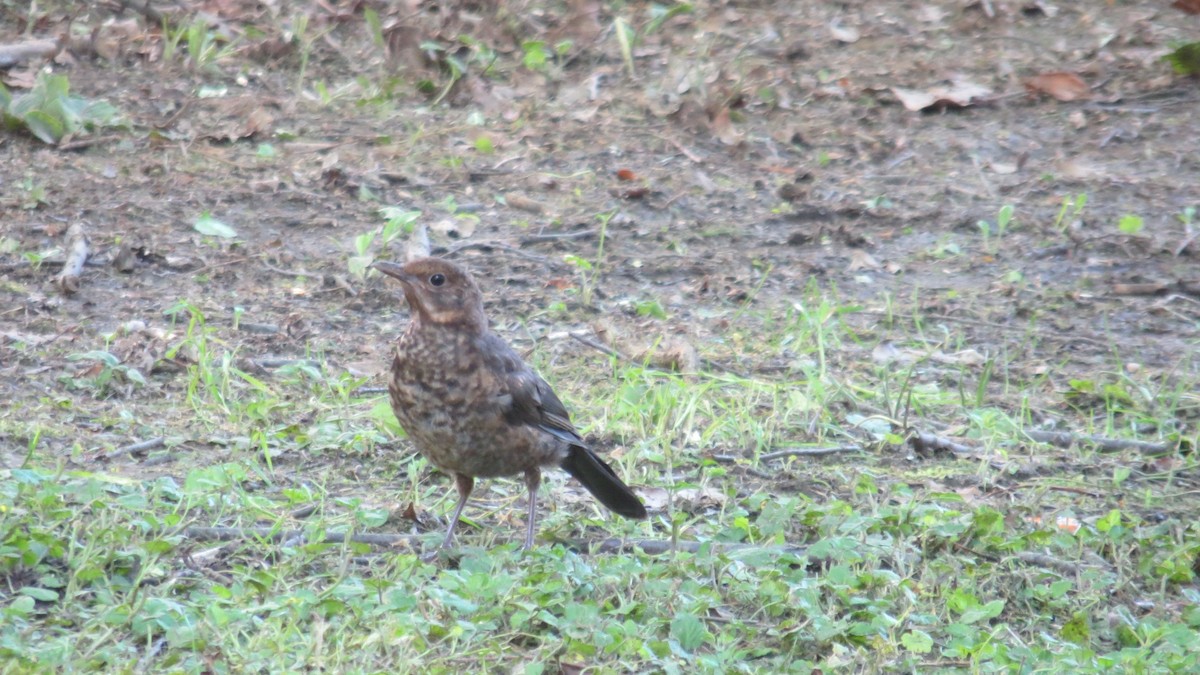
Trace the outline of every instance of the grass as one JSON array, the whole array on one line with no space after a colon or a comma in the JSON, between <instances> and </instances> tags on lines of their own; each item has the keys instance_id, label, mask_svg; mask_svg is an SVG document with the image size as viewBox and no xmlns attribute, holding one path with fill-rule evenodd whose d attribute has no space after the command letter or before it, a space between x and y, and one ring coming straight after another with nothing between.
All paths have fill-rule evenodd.
<instances>
[{"instance_id":1,"label":"grass","mask_svg":"<svg viewBox=\"0 0 1200 675\"><path fill-rule=\"evenodd\" d=\"M1027 314L1000 313L1011 325L968 318L990 316L976 289L928 290L864 302L813 280L795 289L788 256L764 257L749 281L713 279L713 295L739 290L737 302L678 291L678 279L629 291L627 252L655 234L705 250L750 243L740 219L665 225L615 218L602 171L547 162L540 164L570 205L559 222L596 228L600 236L546 247L575 254L541 293L553 309L511 336L567 402L579 427L653 506L648 523L613 519L559 472L550 472L542 491L538 548L522 553L524 489L518 480L482 481L466 512L455 558L426 563L412 547L434 545L455 501L449 481L412 456L378 383L343 368L393 305L372 298L365 267L418 222L422 180L368 232L348 208L326 258L305 260L304 228L289 237L300 268L321 271L287 280L288 289L324 294L324 272L349 273L362 295L296 303L314 333L285 342L255 342L235 324L291 305L282 290L235 282L269 277L249 259L224 279L222 249L206 251L204 275L238 290L137 304L162 331L140 339L159 367L134 366L129 333L102 329L104 301L125 291L124 278L104 271L82 316L19 295L31 323L3 336L6 407L0 409L0 672L506 671L689 672L1194 672L1200 670L1196 461L1194 452L1166 455L1033 443L1031 431L1063 430L1195 448L1199 382L1192 337L1173 372L1142 370L1120 344L1080 346L1056 320L1057 303L1098 301L1077 287L1036 295L1061 279L1031 280L1013 290ZM296 22L293 90L322 80L319 108L372 107L372 135L388 128L404 141L376 143L380 165L411 163L415 175L440 162L461 174L465 160L438 115L406 117L416 75L402 70L371 79L389 39L379 15L364 9L361 42L374 44L369 68L345 68L358 54L350 27L332 34L346 51L328 49L325 26ZM950 268L989 250L1015 265L1023 236L1064 243L1075 222L1108 196L1082 193L1055 202L1040 228L1036 206L1021 202L1021 228L1001 208L994 228L936 231L927 251ZM459 38L434 47L430 101L450 96L462 78L561 77L567 49L529 35L521 52ZM711 368L683 375L588 351L572 342L527 337L578 325L589 310L612 313L623 329L659 341L686 326ZM618 16L579 62L592 64L604 50L640 78L657 77L654 61L635 49L692 6L677 4L643 22ZM241 48L195 21L166 32L163 57L215 77ZM435 182L452 217L455 194L493 217L494 186ZM587 553L573 543L613 538L682 545L669 552ZM557 114L550 101L510 125L488 126L499 138ZM516 288L489 297L503 318L529 315ZM654 211L694 198L664 178ZM395 536L393 546L327 540L329 533ZM909 441L915 430L971 447L968 453ZM193 527L242 528L247 536L218 542ZM281 344L297 358L265 367L254 360ZM125 443L163 437L145 457L121 454ZM1169 219L1191 224L1195 208L1174 205ZM552 154L589 162L596 158L568 145ZM523 258L522 282L545 271ZM30 177L25 202L46 202ZM702 136L680 136L683 147L705 148ZM704 227L718 243L688 242ZM300 536L258 536L254 527ZM632 315L615 310L631 297Z\"/></svg>"},{"instance_id":2,"label":"grass","mask_svg":"<svg viewBox=\"0 0 1200 675\"><path fill-rule=\"evenodd\" d=\"M403 445L380 397L354 394L361 381L301 362L263 378L240 370L230 335L191 305L180 305L178 353L190 353L186 376L151 380L124 393L127 404L172 392L192 402L194 437L230 435L174 473L152 477L65 463L33 432L23 464L0 472L1 656L15 670L72 669L242 672L303 667L380 672L408 662L436 672L484 662L509 671L542 672L579 664L606 670L736 672L854 668L870 670L1190 670L1200 666L1193 633L1200 625L1194 570L1200 548L1195 527L1154 515L1195 504L1189 489L1173 481L1194 468L1194 459L1153 472L1129 458L1059 450L1063 470L1027 471L1020 464L1048 456L1020 451L1016 409L962 398L949 382L969 375L963 368L918 360L899 373L873 367L847 372L841 384L823 364L872 345L853 324L859 312L829 299L783 317L740 310L746 331L759 329L762 354L784 353L809 366L784 377L670 373L614 361L610 378L594 377L595 354L558 354L551 376L571 401L584 430L615 447L614 464L634 484L669 495L649 524L613 521L588 501L563 500L564 477L550 476L540 536L560 540L609 536L708 542L695 552L586 555L546 541L529 554L518 550L522 490L516 481L491 481L469 509L462 556L449 566L423 562L411 551L319 542L326 531L405 532L413 527L395 500L416 502L422 522L445 516L453 502L447 481L392 449ZM954 422L981 444L979 457L907 457L891 423L848 426L839 409L896 408L901 400L925 423ZM291 541L204 542L187 536L189 525L299 529L307 536ZM858 442L865 451L824 460L759 461L760 454L782 446ZM1089 403L1112 433L1140 397L1098 397ZM996 363L989 377L1005 376L1005 401L1024 389L1010 363ZM1186 388L1163 389L1156 402L1181 406ZM779 479L808 487L779 494ZM991 392L997 381L958 385ZM101 398L114 395L110 388L79 390ZM6 415L10 437L21 423Z\"/></svg>"}]
</instances>

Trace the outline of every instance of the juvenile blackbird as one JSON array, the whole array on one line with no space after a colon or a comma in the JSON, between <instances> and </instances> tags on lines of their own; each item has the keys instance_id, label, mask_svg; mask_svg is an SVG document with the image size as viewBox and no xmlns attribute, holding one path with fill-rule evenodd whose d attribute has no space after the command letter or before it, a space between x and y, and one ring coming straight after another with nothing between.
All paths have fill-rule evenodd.
<instances>
[{"instance_id":1,"label":"juvenile blackbird","mask_svg":"<svg viewBox=\"0 0 1200 675\"><path fill-rule=\"evenodd\" d=\"M405 263L375 262L372 267L400 281L411 312L411 322L396 344L389 385L392 409L414 445L434 466L454 477L459 496L442 547L450 546L457 523L477 477L495 477L523 473L529 496L525 549L532 547L535 532L536 498L543 466L558 465L575 478L605 506L626 518L643 519L647 514L644 505L612 468L589 449L570 422L567 410L546 382L527 366L509 345L489 329L479 289L465 269L444 259L424 258Z\"/></svg>"}]
</instances>

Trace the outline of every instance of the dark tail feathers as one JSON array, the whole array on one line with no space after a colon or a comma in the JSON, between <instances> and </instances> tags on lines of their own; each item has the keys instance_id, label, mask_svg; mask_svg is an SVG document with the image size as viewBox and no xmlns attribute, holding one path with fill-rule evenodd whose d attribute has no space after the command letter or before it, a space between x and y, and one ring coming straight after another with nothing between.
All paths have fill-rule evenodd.
<instances>
[{"instance_id":1,"label":"dark tail feathers","mask_svg":"<svg viewBox=\"0 0 1200 675\"><path fill-rule=\"evenodd\" d=\"M611 467L590 450L582 446L572 444L568 457L562 462L561 467L577 480L606 507L616 513L625 517L635 519L643 519L648 516L644 505L634 492L619 478Z\"/></svg>"}]
</instances>

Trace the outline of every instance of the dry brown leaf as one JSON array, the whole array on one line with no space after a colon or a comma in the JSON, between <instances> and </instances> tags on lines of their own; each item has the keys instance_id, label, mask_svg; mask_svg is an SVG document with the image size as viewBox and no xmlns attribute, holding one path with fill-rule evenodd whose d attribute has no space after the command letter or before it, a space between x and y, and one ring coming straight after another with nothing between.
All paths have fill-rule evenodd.
<instances>
[{"instance_id":1,"label":"dry brown leaf","mask_svg":"<svg viewBox=\"0 0 1200 675\"><path fill-rule=\"evenodd\" d=\"M1190 15L1196 15L1200 14L1200 0L1174 0L1171 6Z\"/></svg>"},{"instance_id":2,"label":"dry brown leaf","mask_svg":"<svg viewBox=\"0 0 1200 675\"><path fill-rule=\"evenodd\" d=\"M1066 102L1086 99L1090 97L1090 88L1079 76L1069 72L1062 71L1039 74L1026 80L1025 85L1030 92L1047 94L1059 101Z\"/></svg>"},{"instance_id":3,"label":"dry brown leaf","mask_svg":"<svg viewBox=\"0 0 1200 675\"><path fill-rule=\"evenodd\" d=\"M669 117L679 112L683 104L683 98L676 92L649 86L644 93L645 106L655 117Z\"/></svg>"},{"instance_id":4,"label":"dry brown leaf","mask_svg":"<svg viewBox=\"0 0 1200 675\"><path fill-rule=\"evenodd\" d=\"M682 338L668 338L661 343L655 346L643 349L635 354L633 360L639 362L647 362L656 368L678 372L694 372L698 369L699 361L698 353L694 346Z\"/></svg>"},{"instance_id":5,"label":"dry brown leaf","mask_svg":"<svg viewBox=\"0 0 1200 675\"><path fill-rule=\"evenodd\" d=\"M935 108L966 107L991 94L988 88L963 80L952 81L949 87L939 86L922 91L895 87L890 88L905 108L911 111L921 111Z\"/></svg>"},{"instance_id":6,"label":"dry brown leaf","mask_svg":"<svg viewBox=\"0 0 1200 675\"><path fill-rule=\"evenodd\" d=\"M683 488L676 492L676 501L678 506L692 512L707 508L720 507L726 502L726 495L718 489L711 487L701 488Z\"/></svg>"},{"instance_id":7,"label":"dry brown leaf","mask_svg":"<svg viewBox=\"0 0 1200 675\"><path fill-rule=\"evenodd\" d=\"M544 204L527 197L519 193L509 193L505 195L505 200L508 206L527 212L535 214L541 214L545 212L546 208Z\"/></svg>"},{"instance_id":8,"label":"dry brown leaf","mask_svg":"<svg viewBox=\"0 0 1200 675\"><path fill-rule=\"evenodd\" d=\"M265 108L259 107L253 110L248 116L241 130L241 138L247 138L255 136L266 136L270 134L271 128L275 118Z\"/></svg>"},{"instance_id":9,"label":"dry brown leaf","mask_svg":"<svg viewBox=\"0 0 1200 675\"><path fill-rule=\"evenodd\" d=\"M971 366L978 366L986 363L987 357L973 349L967 349L951 354L947 354L940 351L936 351L929 357L934 361L945 364Z\"/></svg>"},{"instance_id":10,"label":"dry brown leaf","mask_svg":"<svg viewBox=\"0 0 1200 675\"><path fill-rule=\"evenodd\" d=\"M660 511L666 507L669 502L669 493L665 488L653 487L642 488L637 491L648 510L653 511Z\"/></svg>"},{"instance_id":11,"label":"dry brown leaf","mask_svg":"<svg viewBox=\"0 0 1200 675\"><path fill-rule=\"evenodd\" d=\"M578 44L587 44L596 40L604 30L599 20L601 13L601 3L595 0L569 0L567 3L568 11L561 25L549 34L547 42L554 45L568 38Z\"/></svg>"},{"instance_id":12,"label":"dry brown leaf","mask_svg":"<svg viewBox=\"0 0 1200 675\"><path fill-rule=\"evenodd\" d=\"M730 112L728 108L723 108L712 117L711 126L713 131L722 144L731 146L738 145L742 140L743 134L734 127L730 116Z\"/></svg>"},{"instance_id":13,"label":"dry brown leaf","mask_svg":"<svg viewBox=\"0 0 1200 675\"><path fill-rule=\"evenodd\" d=\"M10 89L32 89L36 82L37 76L41 69L40 63L35 65L19 69L8 70L0 81Z\"/></svg>"},{"instance_id":14,"label":"dry brown leaf","mask_svg":"<svg viewBox=\"0 0 1200 675\"><path fill-rule=\"evenodd\" d=\"M454 239L458 239L470 237L475 232L477 221L473 218L464 218L452 219L448 218L436 222L428 226L430 230Z\"/></svg>"},{"instance_id":15,"label":"dry brown leaf","mask_svg":"<svg viewBox=\"0 0 1200 675\"><path fill-rule=\"evenodd\" d=\"M881 264L872 257L867 251L858 248L850 249L850 262L847 267L847 271L852 272L862 270L876 270L881 269Z\"/></svg>"}]
</instances>

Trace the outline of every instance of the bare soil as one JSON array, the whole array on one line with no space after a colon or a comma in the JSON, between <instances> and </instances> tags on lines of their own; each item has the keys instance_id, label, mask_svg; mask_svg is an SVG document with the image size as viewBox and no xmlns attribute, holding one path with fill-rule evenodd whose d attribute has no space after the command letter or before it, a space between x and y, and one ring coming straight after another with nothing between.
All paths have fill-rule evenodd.
<instances>
[{"instance_id":1,"label":"bare soil","mask_svg":"<svg viewBox=\"0 0 1200 675\"><path fill-rule=\"evenodd\" d=\"M103 32L107 18L132 22L112 43L61 55L47 68L69 76L74 94L111 101L130 124L68 139L64 150L13 131L0 137L0 466L18 466L32 443L45 455L136 477L185 471L235 452L239 429L199 419L187 402L187 368L203 357L183 349L190 318L201 314L225 353L255 378L272 378L274 359L316 359L332 370L378 376L406 312L397 290L375 275L360 279L348 266L357 237L382 225L381 206L420 211L433 253L465 261L482 279L490 312L502 332L539 355L552 382L558 362L593 364L592 380L609 373L605 356L563 335L606 325L618 350L642 336L681 339L713 367L763 379L796 377L795 360L809 348L761 340L764 325L818 296L851 310L839 316L859 337L828 354L834 376L869 382L891 348L901 357L922 343L977 380L984 363L996 363L985 401L1038 427L1108 432L1104 416L1068 397L1074 379L1172 394L1170 406L1125 423L1149 437L1196 434L1197 328L1200 319L1197 229L1179 216L1200 203L1200 91L1160 59L1174 43L1197 39L1200 21L1159 2L1000 2L704 3L652 27L647 4L553 3L433 4L196 2L171 17L206 16L230 53L197 65L181 44L169 54L159 24L138 13L44 9L30 32L51 37L67 24ZM76 292L66 294L55 284L70 224L86 225L93 253ZM186 461L147 466L136 456L104 457L115 448L157 436L188 439ZM984 88L965 103L912 111L895 92L965 85ZM1061 71L1076 73L1091 89L1081 100L1063 101L1025 86L1029 77ZM98 390L94 361L71 356L105 350L148 377L144 386L117 379ZM522 66L530 40L573 42L544 66ZM4 3L0 43L21 41L26 10ZM202 235L193 226L204 213L237 230L232 240ZM638 33L629 69L613 21L620 16ZM371 476L374 456L336 459L345 475ZM375 43L363 14L369 5L379 12L387 47ZM370 255L402 258L406 243L375 240ZM1004 232L980 232L1008 203L1015 216ZM1064 200L1087 195L1083 212L1058 219ZM822 440L802 427L776 445ZM594 285L569 255L600 266ZM795 476L780 474L774 489L805 489ZM9 81L27 79L39 64L8 70ZM1143 219L1141 230L1118 228L1127 214ZM456 83L447 54L467 67ZM311 16L305 34L295 29L299 13Z\"/></svg>"}]
</instances>

